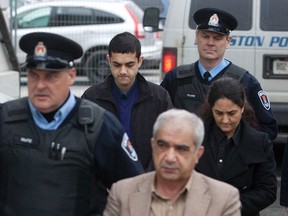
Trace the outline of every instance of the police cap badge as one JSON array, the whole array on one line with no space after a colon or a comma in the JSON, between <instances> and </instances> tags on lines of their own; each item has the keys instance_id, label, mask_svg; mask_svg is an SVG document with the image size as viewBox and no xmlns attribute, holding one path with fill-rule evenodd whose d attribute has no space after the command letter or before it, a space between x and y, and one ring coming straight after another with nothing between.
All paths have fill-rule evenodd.
<instances>
[{"instance_id":1,"label":"police cap badge","mask_svg":"<svg viewBox=\"0 0 288 216\"><path fill-rule=\"evenodd\" d=\"M229 13L225 11L219 9L213 8L202 8L194 13L194 21L195 21L197 25L197 29L205 30L207 31L211 31L227 35L229 35L231 31L235 29L237 27L238 23L235 17Z\"/></svg>"},{"instance_id":2,"label":"police cap badge","mask_svg":"<svg viewBox=\"0 0 288 216\"><path fill-rule=\"evenodd\" d=\"M74 60L80 58L83 53L82 47L77 43L65 37L56 34L43 32L35 32L24 35L19 41L19 45L22 50L27 53L26 60L26 68L34 68L44 70L55 71L62 70L65 68L70 68L74 66Z\"/></svg>"}]
</instances>

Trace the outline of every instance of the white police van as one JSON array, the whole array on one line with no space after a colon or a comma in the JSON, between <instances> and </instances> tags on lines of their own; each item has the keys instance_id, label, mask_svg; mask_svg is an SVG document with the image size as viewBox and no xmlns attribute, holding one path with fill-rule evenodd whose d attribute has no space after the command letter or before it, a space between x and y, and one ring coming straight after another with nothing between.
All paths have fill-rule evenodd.
<instances>
[{"instance_id":1,"label":"white police van","mask_svg":"<svg viewBox=\"0 0 288 216\"><path fill-rule=\"evenodd\" d=\"M201 8L212 7L222 9L234 15L238 21L238 27L230 34L233 36L230 47L225 54L225 58L246 69L257 78L263 88L267 93L271 102L271 106L279 125L279 134L276 140L277 143L283 143L287 142L288 130L288 31L288 14L287 12L288 4L287 0L221 0L186 0L176 1L170 1L170 3L167 16L165 20L165 25L163 35L163 45L161 67L162 73L162 77L172 68L179 65L192 63L198 59L198 55L197 48L195 44L195 32L196 24L193 19L194 12ZM143 22L146 30L151 31L161 31L159 23L161 19L156 8L146 9Z\"/></svg>"}]
</instances>

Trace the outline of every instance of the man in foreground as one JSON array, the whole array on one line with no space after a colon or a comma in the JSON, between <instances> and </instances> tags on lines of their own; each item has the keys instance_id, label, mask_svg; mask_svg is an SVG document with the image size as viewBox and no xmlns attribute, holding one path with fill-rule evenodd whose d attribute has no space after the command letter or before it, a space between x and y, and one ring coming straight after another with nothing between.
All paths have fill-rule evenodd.
<instances>
[{"instance_id":1,"label":"man in foreground","mask_svg":"<svg viewBox=\"0 0 288 216\"><path fill-rule=\"evenodd\" d=\"M136 177L123 180L115 183L110 191L106 208L104 212L104 216L118 216L123 215L128 216L141 215L162 216L167 215L188 216L192 215L203 216L236 216L240 216L240 203L238 190L232 186L205 176L195 171L194 168L204 151L204 149L201 145L204 137L204 129L203 122L196 115L184 110L171 109L159 115L154 125L153 132L153 137L151 141L154 165L156 170Z\"/></svg>"}]
</instances>

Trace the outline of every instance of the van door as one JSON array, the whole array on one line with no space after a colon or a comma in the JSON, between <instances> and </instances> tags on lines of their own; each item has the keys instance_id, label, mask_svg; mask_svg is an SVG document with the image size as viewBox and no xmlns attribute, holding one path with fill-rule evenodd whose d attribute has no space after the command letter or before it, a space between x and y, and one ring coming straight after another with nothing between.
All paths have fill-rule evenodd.
<instances>
[{"instance_id":1,"label":"van door","mask_svg":"<svg viewBox=\"0 0 288 216\"><path fill-rule=\"evenodd\" d=\"M256 44L255 70L254 68L255 76L261 84L263 88L267 93L271 102L271 106L278 123L279 132L279 138L283 132L288 133L288 87L287 83L288 77L288 38L287 34L288 28L287 22L288 18L287 7L288 9L288 0L277 0L277 2L270 0L258 0L257 13L257 30L255 36L259 38L259 43ZM284 142L287 139L283 136Z\"/></svg>"}]
</instances>

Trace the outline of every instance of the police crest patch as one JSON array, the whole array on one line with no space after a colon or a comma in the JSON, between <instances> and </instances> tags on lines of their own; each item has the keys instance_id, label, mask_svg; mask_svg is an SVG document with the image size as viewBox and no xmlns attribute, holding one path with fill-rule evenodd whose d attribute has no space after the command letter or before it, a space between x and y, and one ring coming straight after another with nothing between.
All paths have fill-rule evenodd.
<instances>
[{"instance_id":1,"label":"police crest patch","mask_svg":"<svg viewBox=\"0 0 288 216\"><path fill-rule=\"evenodd\" d=\"M208 25L215 26L219 26L219 19L217 15L218 14L213 14L210 18L209 23L208 21Z\"/></svg>"},{"instance_id":2,"label":"police crest patch","mask_svg":"<svg viewBox=\"0 0 288 216\"><path fill-rule=\"evenodd\" d=\"M47 58L47 49L43 42L38 42L38 43L35 47L34 52L34 56L32 57L36 60L40 60L45 61Z\"/></svg>"},{"instance_id":3,"label":"police crest patch","mask_svg":"<svg viewBox=\"0 0 288 216\"><path fill-rule=\"evenodd\" d=\"M268 97L265 91L262 90L258 92L258 96L263 106L266 110L269 110L270 108L270 102Z\"/></svg>"},{"instance_id":4,"label":"police crest patch","mask_svg":"<svg viewBox=\"0 0 288 216\"><path fill-rule=\"evenodd\" d=\"M137 161L138 159L138 158L137 154L132 145L132 144L129 139L127 134L125 133L122 140L121 145L121 146L126 153L133 161Z\"/></svg>"}]
</instances>

